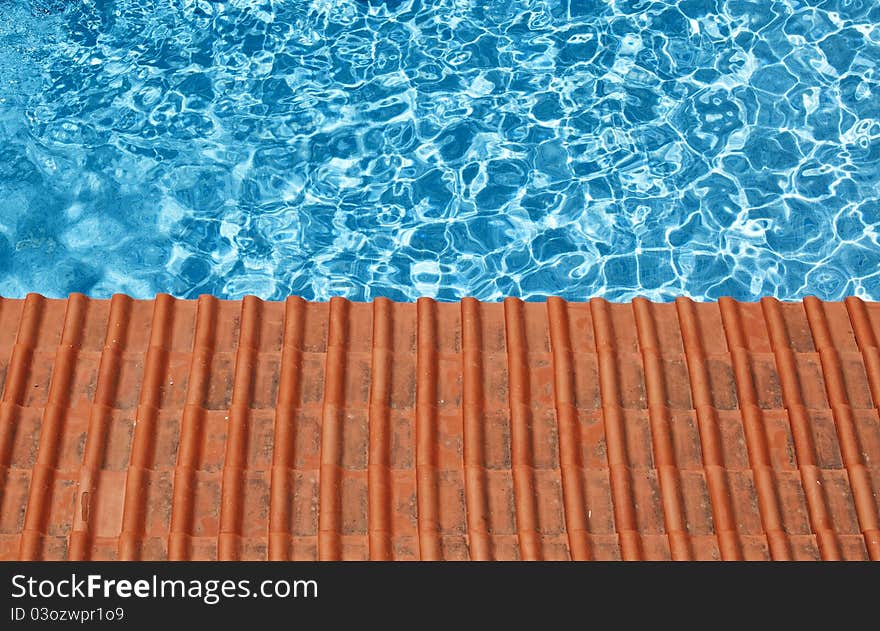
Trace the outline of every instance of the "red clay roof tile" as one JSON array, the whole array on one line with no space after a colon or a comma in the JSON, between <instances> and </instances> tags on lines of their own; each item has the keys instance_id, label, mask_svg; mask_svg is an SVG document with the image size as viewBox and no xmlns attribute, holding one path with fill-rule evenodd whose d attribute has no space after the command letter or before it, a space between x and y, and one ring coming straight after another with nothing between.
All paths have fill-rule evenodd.
<instances>
[{"instance_id":1,"label":"red clay roof tile","mask_svg":"<svg viewBox=\"0 0 880 631\"><path fill-rule=\"evenodd\" d=\"M734 301L612 304L605 301L528 303L433 302L309 303L294 297L283 303L174 298L91 300L77 294L64 301L32 296L0 304L0 559L880 559L880 420L879 305L860 301L783 303L768 298L754 305Z\"/></svg>"}]
</instances>

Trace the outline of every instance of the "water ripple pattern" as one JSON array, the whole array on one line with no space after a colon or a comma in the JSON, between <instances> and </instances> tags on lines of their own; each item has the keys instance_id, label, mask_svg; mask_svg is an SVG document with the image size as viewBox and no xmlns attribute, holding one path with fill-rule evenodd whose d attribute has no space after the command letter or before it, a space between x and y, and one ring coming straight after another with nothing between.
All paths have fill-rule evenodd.
<instances>
[{"instance_id":1,"label":"water ripple pattern","mask_svg":"<svg viewBox=\"0 0 880 631\"><path fill-rule=\"evenodd\" d=\"M696 299L818 296L830 300L853 294L880 300L880 5L871 0L289 0L0 0L0 294L18 297L31 290L58 297L77 290L101 298L113 293L238 296L371 299L375 297L497 300L505 296L627 299L640 294L659 301L686 294Z\"/></svg>"}]
</instances>

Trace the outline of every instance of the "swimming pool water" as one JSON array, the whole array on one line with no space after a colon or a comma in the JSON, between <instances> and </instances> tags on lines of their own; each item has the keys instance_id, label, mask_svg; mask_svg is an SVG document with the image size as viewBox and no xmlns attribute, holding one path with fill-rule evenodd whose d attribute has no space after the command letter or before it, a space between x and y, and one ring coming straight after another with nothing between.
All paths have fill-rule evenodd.
<instances>
[{"instance_id":1,"label":"swimming pool water","mask_svg":"<svg viewBox=\"0 0 880 631\"><path fill-rule=\"evenodd\" d=\"M382 295L401 300L426 295L441 299L563 296L570 299L692 296L697 299L858 295L880 300L880 7L872 0L506 0L502 2L470 0L88 0L0 0L0 294L17 297L34 290L55 297L77 290L99 298L121 291L145 299L161 291L188 298L195 295L369 299Z\"/></svg>"}]
</instances>

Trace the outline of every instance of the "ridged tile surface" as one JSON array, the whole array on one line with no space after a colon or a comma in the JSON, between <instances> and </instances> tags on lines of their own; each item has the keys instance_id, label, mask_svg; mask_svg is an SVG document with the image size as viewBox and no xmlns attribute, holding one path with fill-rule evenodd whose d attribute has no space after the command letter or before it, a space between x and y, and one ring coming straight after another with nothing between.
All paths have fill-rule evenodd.
<instances>
[{"instance_id":1,"label":"ridged tile surface","mask_svg":"<svg viewBox=\"0 0 880 631\"><path fill-rule=\"evenodd\" d=\"M860 301L783 303L692 302L612 304L598 298L586 303L477 302L353 303L337 298L328 303L197 300L90 300L77 294L60 301L32 295L25 300L0 300L0 559L880 559L880 421L880 305Z\"/></svg>"}]
</instances>

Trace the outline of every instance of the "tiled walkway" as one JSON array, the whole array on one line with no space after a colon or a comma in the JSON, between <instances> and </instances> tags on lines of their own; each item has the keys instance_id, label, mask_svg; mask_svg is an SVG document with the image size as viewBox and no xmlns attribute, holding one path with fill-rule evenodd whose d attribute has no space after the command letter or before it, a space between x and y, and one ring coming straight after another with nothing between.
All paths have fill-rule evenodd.
<instances>
[{"instance_id":1,"label":"tiled walkway","mask_svg":"<svg viewBox=\"0 0 880 631\"><path fill-rule=\"evenodd\" d=\"M76 294L65 301L31 297L0 302L0 559L713 559L880 559L880 421L880 304L821 301L696 304L684 298L673 304L548 301L544 303L417 302L327 303L198 300L90 300Z\"/></svg>"}]
</instances>

